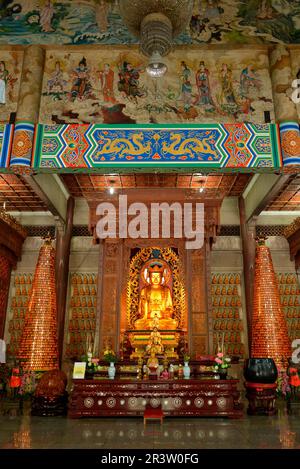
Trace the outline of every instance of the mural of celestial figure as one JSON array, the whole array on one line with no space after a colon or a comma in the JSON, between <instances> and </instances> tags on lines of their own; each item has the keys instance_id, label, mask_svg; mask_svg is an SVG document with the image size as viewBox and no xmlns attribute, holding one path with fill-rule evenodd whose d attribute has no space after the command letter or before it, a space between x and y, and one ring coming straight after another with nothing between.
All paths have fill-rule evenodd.
<instances>
[{"instance_id":1,"label":"mural of celestial figure","mask_svg":"<svg viewBox=\"0 0 300 469\"><path fill-rule=\"evenodd\" d=\"M258 10L258 14L257 12L256 18L261 19L273 19L274 15L274 11L272 5L272 0L261 0L263 1L259 1Z\"/></svg>"},{"instance_id":2,"label":"mural of celestial figure","mask_svg":"<svg viewBox=\"0 0 300 469\"><path fill-rule=\"evenodd\" d=\"M100 0L100 4L96 6L96 18L98 26L101 32L106 32L108 28L109 23L108 22L108 18L109 4L104 1L105 0Z\"/></svg>"},{"instance_id":3,"label":"mural of celestial figure","mask_svg":"<svg viewBox=\"0 0 300 469\"><path fill-rule=\"evenodd\" d=\"M99 74L101 86L101 90L103 94L103 98L105 102L109 102L114 103L116 102L114 95L113 85L114 83L114 72L108 63L106 63L103 70L101 70Z\"/></svg>"},{"instance_id":4,"label":"mural of celestial figure","mask_svg":"<svg viewBox=\"0 0 300 469\"><path fill-rule=\"evenodd\" d=\"M188 67L184 60L181 63L182 70L180 78L181 80L181 98L184 104L184 107L187 108L191 106L192 98L192 85L190 80L191 76L191 71Z\"/></svg>"},{"instance_id":5,"label":"mural of celestial figure","mask_svg":"<svg viewBox=\"0 0 300 469\"><path fill-rule=\"evenodd\" d=\"M215 18L219 16L220 12L218 6L218 1L214 0L207 0L206 8L205 11L204 16L207 18Z\"/></svg>"},{"instance_id":6,"label":"mural of celestial figure","mask_svg":"<svg viewBox=\"0 0 300 469\"><path fill-rule=\"evenodd\" d=\"M250 89L253 88L260 89L261 85L261 82L257 76L254 67L251 65L248 66L242 70L240 77L240 92L242 97L247 97L249 94Z\"/></svg>"},{"instance_id":7,"label":"mural of celestial figure","mask_svg":"<svg viewBox=\"0 0 300 469\"><path fill-rule=\"evenodd\" d=\"M48 81L48 89L50 93L54 90L60 89L61 92L63 92L66 85L67 85L67 81L63 79L63 72L61 69L61 65L59 61L56 61L55 65L55 69L53 73L52 72L51 77Z\"/></svg>"},{"instance_id":8,"label":"mural of celestial figure","mask_svg":"<svg viewBox=\"0 0 300 469\"><path fill-rule=\"evenodd\" d=\"M121 93L130 98L133 98L136 103L137 101L137 97L143 97L144 93L141 89L139 83L140 73L140 69L133 67L131 63L124 61L122 65L119 69L119 76L118 89Z\"/></svg>"},{"instance_id":9,"label":"mural of celestial figure","mask_svg":"<svg viewBox=\"0 0 300 469\"><path fill-rule=\"evenodd\" d=\"M220 103L223 108L228 111L236 111L237 107L237 104L234 92L233 84L233 80L231 67L224 63L223 63L221 68L220 75L221 88Z\"/></svg>"},{"instance_id":10,"label":"mural of celestial figure","mask_svg":"<svg viewBox=\"0 0 300 469\"><path fill-rule=\"evenodd\" d=\"M196 100L194 104L199 105L210 105L214 107L214 104L211 95L209 79L209 71L205 66L205 65L204 61L200 61L199 68L196 73L196 83L198 91L198 95Z\"/></svg>"},{"instance_id":11,"label":"mural of celestial figure","mask_svg":"<svg viewBox=\"0 0 300 469\"><path fill-rule=\"evenodd\" d=\"M4 61L0 61L0 104L6 104L6 88L9 76L9 73L7 69Z\"/></svg>"},{"instance_id":12,"label":"mural of celestial figure","mask_svg":"<svg viewBox=\"0 0 300 469\"><path fill-rule=\"evenodd\" d=\"M82 100L91 97L92 91L92 87L90 81L90 77L89 70L85 57L83 57L78 66L73 72L73 83L71 91L71 100L75 100L77 98Z\"/></svg>"},{"instance_id":13,"label":"mural of celestial figure","mask_svg":"<svg viewBox=\"0 0 300 469\"><path fill-rule=\"evenodd\" d=\"M199 36L202 32L206 30L206 24L209 20L208 19L204 19L199 15L193 15L190 22L190 28L192 35Z\"/></svg>"},{"instance_id":14,"label":"mural of celestial figure","mask_svg":"<svg viewBox=\"0 0 300 469\"><path fill-rule=\"evenodd\" d=\"M43 32L53 32L54 30L51 23L55 12L54 6L52 4L51 0L47 0L46 3L40 12L40 22L41 28Z\"/></svg>"},{"instance_id":15,"label":"mural of celestial figure","mask_svg":"<svg viewBox=\"0 0 300 469\"><path fill-rule=\"evenodd\" d=\"M18 3L13 3L13 0L0 0L0 19L13 16L13 15L21 12L22 10L22 6ZM10 6L8 5L13 4Z\"/></svg>"}]
</instances>

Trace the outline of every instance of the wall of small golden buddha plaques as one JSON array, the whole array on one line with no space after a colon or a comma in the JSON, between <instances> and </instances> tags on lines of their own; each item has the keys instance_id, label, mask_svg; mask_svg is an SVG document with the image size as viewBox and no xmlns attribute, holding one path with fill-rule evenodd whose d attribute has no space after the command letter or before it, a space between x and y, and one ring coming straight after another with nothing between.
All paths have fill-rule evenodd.
<instances>
[{"instance_id":1,"label":"wall of small golden buddha plaques","mask_svg":"<svg viewBox=\"0 0 300 469\"><path fill-rule=\"evenodd\" d=\"M15 275L11 290L11 299L8 311L9 316L8 321L8 328L7 351L9 355L15 355L18 349L20 340L24 325L26 315L29 296L31 292L33 274L29 273L20 273Z\"/></svg>"},{"instance_id":2,"label":"wall of small golden buddha plaques","mask_svg":"<svg viewBox=\"0 0 300 469\"><path fill-rule=\"evenodd\" d=\"M70 286L71 290L69 299L68 318L68 322L66 330L66 336L65 357L75 357L79 358L88 351L88 348L93 346L95 338L96 324L97 281L97 275L93 273L84 274L82 273L73 273L70 280L71 284Z\"/></svg>"},{"instance_id":3,"label":"wall of small golden buddha plaques","mask_svg":"<svg viewBox=\"0 0 300 469\"><path fill-rule=\"evenodd\" d=\"M230 355L240 356L243 357L245 353L244 338L243 312L242 307L241 279L240 274L226 273L213 273L211 289L212 301L213 327L213 341L215 354L218 350L218 343L221 344L223 339L225 352Z\"/></svg>"},{"instance_id":4,"label":"wall of small golden buddha plaques","mask_svg":"<svg viewBox=\"0 0 300 469\"><path fill-rule=\"evenodd\" d=\"M282 308L285 316L288 328L290 340L300 338L300 291L299 286L297 280L297 275L294 273L280 273L277 274L279 290L281 301Z\"/></svg>"}]
</instances>

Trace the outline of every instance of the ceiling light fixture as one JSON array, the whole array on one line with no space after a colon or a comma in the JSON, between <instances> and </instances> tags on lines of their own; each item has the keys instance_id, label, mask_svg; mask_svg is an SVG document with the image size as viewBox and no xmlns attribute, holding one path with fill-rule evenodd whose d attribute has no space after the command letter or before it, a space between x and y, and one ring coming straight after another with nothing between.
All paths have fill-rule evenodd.
<instances>
[{"instance_id":1,"label":"ceiling light fixture","mask_svg":"<svg viewBox=\"0 0 300 469\"><path fill-rule=\"evenodd\" d=\"M140 38L140 49L142 53L150 58L146 71L152 77L161 77L166 73L167 67L162 58L170 53L173 46L174 38L180 34L186 27L191 19L193 7L193 0L142 0L123 0L120 3L120 11L123 21L134 35Z\"/></svg>"},{"instance_id":2,"label":"ceiling light fixture","mask_svg":"<svg viewBox=\"0 0 300 469\"><path fill-rule=\"evenodd\" d=\"M115 191L114 187L110 186L112 187L109 187L109 191L110 195L113 195Z\"/></svg>"},{"instance_id":3,"label":"ceiling light fixture","mask_svg":"<svg viewBox=\"0 0 300 469\"><path fill-rule=\"evenodd\" d=\"M163 59L159 52L154 52L151 56L149 60L148 65L146 68L146 70L149 75L150 76L154 78L158 78L163 76L167 71L167 67L163 60Z\"/></svg>"}]
</instances>

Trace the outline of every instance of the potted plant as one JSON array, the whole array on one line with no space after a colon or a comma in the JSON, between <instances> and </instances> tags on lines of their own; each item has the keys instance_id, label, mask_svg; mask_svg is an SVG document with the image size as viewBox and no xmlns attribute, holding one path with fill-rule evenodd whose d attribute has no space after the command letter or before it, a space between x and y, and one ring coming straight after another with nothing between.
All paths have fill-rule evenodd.
<instances>
[{"instance_id":1,"label":"potted plant","mask_svg":"<svg viewBox=\"0 0 300 469\"><path fill-rule=\"evenodd\" d=\"M86 362L86 379L93 379L94 373L97 372L98 368L99 359L97 358L93 358L92 354L93 353L89 352L85 355L84 355L82 360Z\"/></svg>"},{"instance_id":2,"label":"potted plant","mask_svg":"<svg viewBox=\"0 0 300 469\"><path fill-rule=\"evenodd\" d=\"M227 370L231 365L231 359L230 357L226 357L223 352L218 352L216 357L215 358L215 362L214 369L219 375L220 379L226 379L227 375Z\"/></svg>"},{"instance_id":3,"label":"potted plant","mask_svg":"<svg viewBox=\"0 0 300 469\"><path fill-rule=\"evenodd\" d=\"M114 351L110 350L105 352L104 353L104 360L110 363L109 367L108 368L108 375L110 379L114 379L116 371L115 364L117 360L117 357Z\"/></svg>"}]
</instances>

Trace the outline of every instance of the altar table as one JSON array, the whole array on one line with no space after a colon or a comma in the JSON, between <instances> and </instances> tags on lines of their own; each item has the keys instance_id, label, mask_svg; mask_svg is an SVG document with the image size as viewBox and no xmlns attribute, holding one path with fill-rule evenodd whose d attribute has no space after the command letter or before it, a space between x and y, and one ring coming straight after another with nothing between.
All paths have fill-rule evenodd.
<instances>
[{"instance_id":1,"label":"altar table","mask_svg":"<svg viewBox=\"0 0 300 469\"><path fill-rule=\"evenodd\" d=\"M237 389L238 380L232 379L223 380L207 379L155 380L157 381L130 379L111 379L73 380L73 388L70 394L68 415L72 418L91 417L107 417L112 416L116 417L143 416L146 408L161 408L165 416L206 417L218 417L241 418L243 414L243 407L240 401L240 393Z\"/></svg>"}]
</instances>

